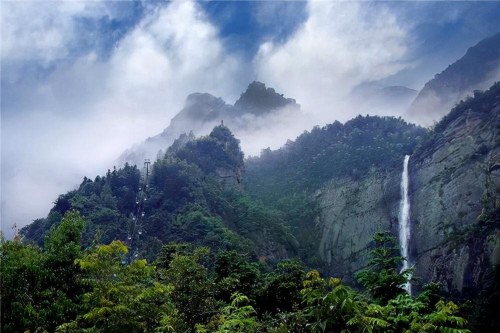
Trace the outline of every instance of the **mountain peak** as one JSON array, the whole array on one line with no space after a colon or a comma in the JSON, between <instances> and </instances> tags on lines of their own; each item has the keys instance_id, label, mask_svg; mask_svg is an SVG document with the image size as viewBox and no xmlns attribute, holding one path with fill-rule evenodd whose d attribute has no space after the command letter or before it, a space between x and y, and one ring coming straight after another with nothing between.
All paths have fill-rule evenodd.
<instances>
[{"instance_id":1,"label":"mountain peak","mask_svg":"<svg viewBox=\"0 0 500 333\"><path fill-rule=\"evenodd\" d=\"M183 109L172 119L172 124L183 120L187 121L195 119L206 121L208 120L217 119L222 112L227 111L230 107L222 98L214 96L208 93L191 93L187 98Z\"/></svg>"},{"instance_id":2,"label":"mountain peak","mask_svg":"<svg viewBox=\"0 0 500 333\"><path fill-rule=\"evenodd\" d=\"M241 94L240 98L236 102L234 106L239 109L249 113L260 115L264 114L272 110L287 106L299 107L295 100L290 98L286 98L281 94L277 93L273 88L266 87L264 83L257 81L253 81L248 87L245 92Z\"/></svg>"}]
</instances>

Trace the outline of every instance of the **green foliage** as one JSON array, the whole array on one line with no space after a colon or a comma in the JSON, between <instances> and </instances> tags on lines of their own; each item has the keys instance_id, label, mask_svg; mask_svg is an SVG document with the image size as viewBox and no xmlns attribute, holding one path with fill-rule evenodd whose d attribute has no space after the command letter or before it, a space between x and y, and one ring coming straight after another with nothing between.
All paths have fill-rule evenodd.
<instances>
[{"instance_id":1,"label":"green foliage","mask_svg":"<svg viewBox=\"0 0 500 333\"><path fill-rule=\"evenodd\" d=\"M197 248L192 253L178 252L172 255L167 268L158 268L158 275L161 282L172 286L171 300L179 311L179 315L183 322L187 324L187 329L193 330L196 324L203 324L209 321L210 317L216 312L219 304L214 298L214 287L210 280L208 270L201 264L210 251L206 248ZM164 267L168 265L163 264Z\"/></svg>"},{"instance_id":2,"label":"green foliage","mask_svg":"<svg viewBox=\"0 0 500 333\"><path fill-rule=\"evenodd\" d=\"M256 312L252 306L248 304L249 298L239 293L236 293L231 296L231 303L223 308L218 316L213 320L215 321L206 326L202 325L197 325L196 330L197 333L213 332L216 333L255 333L260 332L260 325L256 317ZM206 329L211 326L215 329Z\"/></svg>"},{"instance_id":3,"label":"green foliage","mask_svg":"<svg viewBox=\"0 0 500 333\"><path fill-rule=\"evenodd\" d=\"M23 245L18 238L11 241L1 241L0 254L1 261L2 321L3 332L14 332L19 330L40 331L53 331L58 323L74 318L81 307L81 297L84 289L80 279L80 270L74 263L81 255L81 234L84 227L84 223L79 214L73 211L68 211L58 226L52 228L45 243L45 247L43 251L32 245Z\"/></svg>"},{"instance_id":4,"label":"green foliage","mask_svg":"<svg viewBox=\"0 0 500 333\"><path fill-rule=\"evenodd\" d=\"M140 217L141 235L134 233L136 223L132 218L137 212L136 198L140 197L139 187L145 187L145 179L136 166L126 165L120 169L108 170L107 175L93 179L84 178L78 189L59 197L47 218L39 220L20 231L26 238L42 244L52 225L59 225L63 214L70 209L78 210L87 221L83 237L84 248L92 244L95 234L99 232L99 242L107 244L115 240L127 241L130 232L132 247L151 261L157 256L162 244L173 242L187 242L200 246L208 246L214 251L235 250L275 258L276 254L285 255L296 251L296 241L285 226L281 215L250 199L238 186L244 171L243 156L238 141L226 126L216 126L208 136L197 139L185 136L161 159L156 161L152 166L148 181L147 198L141 209L146 215ZM225 176L234 179L234 186L228 186Z\"/></svg>"},{"instance_id":5,"label":"green foliage","mask_svg":"<svg viewBox=\"0 0 500 333\"><path fill-rule=\"evenodd\" d=\"M281 312L292 312L300 306L302 300L300 294L302 288L302 284L305 278L305 268L303 264L296 260L287 260L278 263L276 269L267 275L258 296L258 307L260 312L275 314Z\"/></svg>"},{"instance_id":6,"label":"green foliage","mask_svg":"<svg viewBox=\"0 0 500 333\"><path fill-rule=\"evenodd\" d=\"M321 332L340 331L346 328L350 318L353 317L357 309L357 304L354 298L355 292L350 288L342 284L340 279L332 278L327 281L320 277L318 271L312 271L308 273L304 282L304 289L301 290L306 307L304 311L306 315L312 323L311 332Z\"/></svg>"},{"instance_id":7,"label":"green foliage","mask_svg":"<svg viewBox=\"0 0 500 333\"><path fill-rule=\"evenodd\" d=\"M248 257L235 251L224 251L217 254L214 267L215 281L218 285L217 292L218 298L228 302L232 294L239 293L247 295L254 301L262 279L261 274L260 265L254 262L250 262Z\"/></svg>"},{"instance_id":8,"label":"green foliage","mask_svg":"<svg viewBox=\"0 0 500 333\"><path fill-rule=\"evenodd\" d=\"M119 241L114 241L108 245L99 245L85 254L83 258L77 261L84 273L84 280L91 290L84 294L83 304L85 309L73 322L62 325L58 328L58 332L121 332L125 331L140 332L152 332L166 319L176 315L175 308L170 299L172 287L156 281L154 267L147 265L145 260L136 260L127 265L122 265L122 259L128 252L127 246Z\"/></svg>"},{"instance_id":9,"label":"green foliage","mask_svg":"<svg viewBox=\"0 0 500 333\"><path fill-rule=\"evenodd\" d=\"M314 193L328 181L334 178L351 178L356 180L368 174L373 170L381 170L400 168L401 156L411 153L425 135L425 129L405 122L402 118L367 116L359 116L343 124L337 122L321 127L315 127L309 132L305 132L293 141L288 141L282 148L273 151L266 149L262 151L260 157L246 159L246 188L253 200L261 200L267 207L281 211L284 220L299 244L301 258L314 267L318 267L321 263L317 256L316 242L321 232L315 225L318 209Z\"/></svg>"},{"instance_id":10,"label":"green foliage","mask_svg":"<svg viewBox=\"0 0 500 333\"><path fill-rule=\"evenodd\" d=\"M45 318L41 312L40 305L42 297L43 287L42 277L47 273L42 265L44 257L42 251L38 248L31 245L24 245L17 239L13 241L6 241L2 239L0 250L1 266L1 319L3 332L15 332L18 330L29 330L35 332L44 328L46 324Z\"/></svg>"},{"instance_id":11,"label":"green foliage","mask_svg":"<svg viewBox=\"0 0 500 333\"><path fill-rule=\"evenodd\" d=\"M445 332L468 333L467 323L459 314L458 306L439 297L437 285L428 285L416 299L404 293L398 293L381 304L380 299L372 299L343 284L339 278L324 279L314 270L306 274L303 265L296 261L282 261L272 270L252 260L250 256L234 251L222 251L212 255L208 248L182 243L172 243L162 247L154 265L148 265L146 259L128 261L128 248L122 241L114 241L106 245L94 244L82 254L78 246L79 234L83 228L82 220L76 212L68 211L59 226L53 229L43 250L31 245L22 244L19 240L2 241L0 250L2 281L2 329L6 332L30 331L35 332L51 331L68 333L87 332L215 332L271 332L276 333L357 332ZM386 246L390 242L385 234L377 234L375 238ZM395 263L385 254L379 265L371 267L376 270L388 262ZM385 279L375 279L375 283L386 283Z\"/></svg>"},{"instance_id":12,"label":"green foliage","mask_svg":"<svg viewBox=\"0 0 500 333\"><path fill-rule=\"evenodd\" d=\"M375 248L371 252L371 257L368 263L368 269L360 271L356 275L357 279L367 290L374 299L384 305L390 300L406 291L401 287L408 282L413 271L412 269L407 269L400 273L399 268L405 258L399 256L395 240L388 232L379 232L374 235Z\"/></svg>"},{"instance_id":13,"label":"green foliage","mask_svg":"<svg viewBox=\"0 0 500 333\"><path fill-rule=\"evenodd\" d=\"M221 125L215 127L209 135L200 139L187 142L184 147L176 152L177 157L191 164L195 164L206 173L214 173L219 169L227 169L236 172L244 169L243 154L240 149L239 142L227 127Z\"/></svg>"}]
</instances>

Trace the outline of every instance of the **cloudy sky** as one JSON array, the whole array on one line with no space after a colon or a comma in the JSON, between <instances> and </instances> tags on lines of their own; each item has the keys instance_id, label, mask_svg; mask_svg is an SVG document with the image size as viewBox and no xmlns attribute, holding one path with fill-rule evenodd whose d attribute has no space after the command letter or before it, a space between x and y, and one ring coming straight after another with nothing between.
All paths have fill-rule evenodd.
<instances>
[{"instance_id":1,"label":"cloudy sky","mask_svg":"<svg viewBox=\"0 0 500 333\"><path fill-rule=\"evenodd\" d=\"M357 115L358 110L346 104L345 98L353 88L365 82L377 81L384 85L402 85L417 89L448 65L462 56L468 48L484 38L500 31L500 2L388 2L210 1L0 1L1 29L1 228L9 237L14 222L19 228L35 218L45 216L58 195L74 188L84 176L104 174L124 149L162 131L181 108L186 96L193 92L210 92L232 104L251 81L259 80L299 102L310 120L320 125L337 119L343 121ZM253 149L282 144L264 135ZM309 129L313 122L286 127L299 131ZM292 136L295 132L283 132L279 140Z\"/></svg>"}]
</instances>

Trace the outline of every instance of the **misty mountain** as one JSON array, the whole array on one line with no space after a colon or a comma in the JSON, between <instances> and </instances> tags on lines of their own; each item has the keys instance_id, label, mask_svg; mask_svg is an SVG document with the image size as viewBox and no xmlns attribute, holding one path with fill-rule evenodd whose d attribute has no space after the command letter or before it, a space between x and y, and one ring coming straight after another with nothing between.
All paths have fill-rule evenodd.
<instances>
[{"instance_id":1,"label":"misty mountain","mask_svg":"<svg viewBox=\"0 0 500 333\"><path fill-rule=\"evenodd\" d=\"M301 108L294 99L283 97L283 94L279 94L272 88L268 88L261 82L254 81L250 84L245 92L241 94L240 98L235 103L234 107L237 109L239 113L251 113L257 115L262 115L273 111L274 110L286 107Z\"/></svg>"},{"instance_id":2,"label":"misty mountain","mask_svg":"<svg viewBox=\"0 0 500 333\"><path fill-rule=\"evenodd\" d=\"M469 48L464 56L449 66L431 80L425 84L424 88L420 91L407 112L407 118L428 125L444 116L449 110L449 109L475 90L483 90L487 88L494 82L500 79L500 33L485 39L474 46Z\"/></svg>"},{"instance_id":3,"label":"misty mountain","mask_svg":"<svg viewBox=\"0 0 500 333\"><path fill-rule=\"evenodd\" d=\"M169 149L165 156L152 163L148 173L128 164L122 168L110 170L103 176L96 176L93 180L85 177L77 189L59 196L46 218L40 219L20 230L25 239L42 245L46 236L54 225L58 225L66 212L70 210L78 210L87 223L83 235L83 245L88 246L98 237L100 242L108 243L114 240L122 240L136 253L142 257L154 258L163 244L171 242L186 242L211 248L215 251L234 250L273 261L295 255L297 244L293 237L285 226L282 215L253 200L242 191L242 178L245 172L243 157L238 141L227 127L218 124L208 136L198 138L183 136L176 142L174 149Z\"/></svg>"},{"instance_id":4,"label":"misty mountain","mask_svg":"<svg viewBox=\"0 0 500 333\"><path fill-rule=\"evenodd\" d=\"M160 151L164 151L177 138L182 134L192 132L197 135L207 134L211 129L222 121L230 125L236 136L242 131L247 130L256 123L256 118L264 118L284 109L292 116L294 112L300 112L300 105L293 99L284 97L273 89L266 87L264 83L253 81L233 105L227 104L224 100L207 93L193 93L187 97L183 108L172 119L169 126L160 133L129 149L122 153L118 160L119 166L127 163L140 165L145 158L155 159Z\"/></svg>"},{"instance_id":5,"label":"misty mountain","mask_svg":"<svg viewBox=\"0 0 500 333\"><path fill-rule=\"evenodd\" d=\"M449 291L476 292L482 288L481 281L500 259L499 252L490 244L499 238L495 234L499 228L500 142L498 127L500 120L500 84L496 83L486 92L478 92L459 104L438 123L433 130L426 130L396 118L384 117L358 117L344 124L334 123L305 133L278 150L264 150L260 157L248 160L246 164L246 189L255 200L261 200L267 206L284 212L287 222L309 260L322 264L324 269L334 276L340 276L347 281L352 281L356 271L365 266L372 240L371 235L379 230L390 230L397 236L400 220L401 180L404 156L409 155L409 184L411 236L409 262L417 267L415 289L430 281L439 282Z\"/></svg>"},{"instance_id":6,"label":"misty mountain","mask_svg":"<svg viewBox=\"0 0 500 333\"><path fill-rule=\"evenodd\" d=\"M403 86L384 86L377 82L368 82L359 85L352 90L350 94L350 98L353 104L359 106L360 108L369 112L375 109L390 109L397 114L401 114L407 109L418 93L416 90Z\"/></svg>"},{"instance_id":7,"label":"misty mountain","mask_svg":"<svg viewBox=\"0 0 500 333\"><path fill-rule=\"evenodd\" d=\"M314 128L277 150L265 149L259 157L244 159L238 140L225 125L217 125L207 136L181 135L151 167L150 172L142 172L127 164L94 179L84 178L78 188L60 196L46 217L35 221L21 230L24 241L43 245L49 233L62 223L64 214L71 210L78 210L85 221L82 245L92 250L93 244L121 240L132 250L128 258L157 258L168 243L167 249L179 243L208 247L217 256L226 252L245 254L269 268L283 259L297 257L308 266L354 285L355 274L369 265L369 254L374 248L373 234L382 231L397 237L400 223L401 181L405 155L410 155L406 174L409 179L410 224L409 263L416 269L411 289L420 293L430 281L440 283L446 291L483 304L496 265L500 264L499 229L500 144L498 128L500 121L500 82L486 91L477 93L459 104L431 130L391 117L359 116L343 124L338 122ZM209 98L210 103L224 107L220 100ZM473 305L482 311L490 305Z\"/></svg>"}]
</instances>

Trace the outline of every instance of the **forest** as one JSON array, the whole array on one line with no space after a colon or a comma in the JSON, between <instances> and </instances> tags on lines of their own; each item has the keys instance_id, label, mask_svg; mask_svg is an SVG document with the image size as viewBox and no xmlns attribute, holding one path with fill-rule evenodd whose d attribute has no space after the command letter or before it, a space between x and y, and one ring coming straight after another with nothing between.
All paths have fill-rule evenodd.
<instances>
[{"instance_id":1,"label":"forest","mask_svg":"<svg viewBox=\"0 0 500 333\"><path fill-rule=\"evenodd\" d=\"M403 258L399 256L395 240L388 232L380 232L373 236L374 245L368 267L357 274L357 279L362 289L354 289L344 284L339 278L321 276L317 270L309 270L297 260L283 260L271 265L262 260L254 260L247 254L230 250L212 251L208 248L186 243L170 243L162 246L158 256L151 262L131 256L125 243L118 240L103 245L97 235L91 245L82 250L82 234L86 223L77 211L71 210L66 212L60 224L50 230L42 248L32 244L23 244L19 238L1 242L0 257L2 261L2 332L263 332L470 332L464 311L457 304L441 297L439 285L430 284L416 297L409 296L401 286L410 278L410 270L398 272Z\"/></svg>"},{"instance_id":2,"label":"forest","mask_svg":"<svg viewBox=\"0 0 500 333\"><path fill-rule=\"evenodd\" d=\"M403 261L393 232L381 227L370 242L367 263L348 284L328 270L316 251L318 231L314 226L318 208L313 200L315 188L333 176L355 180L374 170L400 169L401 156L430 145L439 136L437 132L463 113L462 109L475 104L468 99L432 130L426 130L397 118L360 116L344 124L336 123L307 132L277 151L264 150L260 159L244 159L238 140L225 125L216 126L208 136L183 135L144 170L127 164L91 179L85 177L78 188L58 197L48 215L23 228L13 240L1 239L2 332L321 332L490 332L500 326L496 313L500 305L498 268L491 270L482 279L482 287L475 296L456 294L436 283L427 283L416 295L409 295L403 287L409 281L415 283L414 268L401 271ZM495 101L491 91L475 97ZM487 216L487 225L496 225L494 212Z\"/></svg>"}]
</instances>

